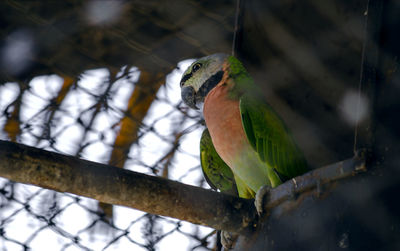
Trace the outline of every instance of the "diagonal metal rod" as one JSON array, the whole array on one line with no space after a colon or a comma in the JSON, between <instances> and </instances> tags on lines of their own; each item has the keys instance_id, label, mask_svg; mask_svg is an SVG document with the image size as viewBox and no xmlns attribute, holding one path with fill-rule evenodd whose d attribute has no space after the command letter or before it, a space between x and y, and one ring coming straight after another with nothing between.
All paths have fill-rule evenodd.
<instances>
[{"instance_id":1,"label":"diagonal metal rod","mask_svg":"<svg viewBox=\"0 0 400 251\"><path fill-rule=\"evenodd\" d=\"M355 126L354 139L354 152L361 148L367 148L369 156L373 154L375 122L376 96L377 82L380 76L379 68L380 60L380 44L382 25L382 18L384 5L384 1L378 0L369 0L365 14L365 24L364 39L361 62L360 80L358 89L357 117L359 113L361 93L368 98L371 107L367 118L361 124L358 117L357 118L357 122Z\"/></svg>"},{"instance_id":2,"label":"diagonal metal rod","mask_svg":"<svg viewBox=\"0 0 400 251\"><path fill-rule=\"evenodd\" d=\"M232 56L235 56L235 52L236 52L239 45L239 42L242 36L243 26L243 14L244 16L243 1L245 0L236 0L236 4L235 21L233 34L232 47L232 53L231 51Z\"/></svg>"}]
</instances>

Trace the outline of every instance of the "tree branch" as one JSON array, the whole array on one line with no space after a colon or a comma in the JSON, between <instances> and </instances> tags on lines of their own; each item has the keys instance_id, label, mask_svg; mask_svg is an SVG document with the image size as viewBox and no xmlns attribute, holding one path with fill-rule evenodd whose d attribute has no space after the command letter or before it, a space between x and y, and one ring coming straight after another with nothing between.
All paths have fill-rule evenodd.
<instances>
[{"instance_id":1,"label":"tree branch","mask_svg":"<svg viewBox=\"0 0 400 251\"><path fill-rule=\"evenodd\" d=\"M273 189L265 201L264 210L269 213L273 208L275 212L282 213L296 207L299 202L300 204L305 196L314 196L311 194L315 194L321 196L323 192L328 192L334 183L338 181L355 175L358 173L366 171L366 150L361 150L352 158L313 170L301 176L296 177Z\"/></svg>"},{"instance_id":2,"label":"tree branch","mask_svg":"<svg viewBox=\"0 0 400 251\"><path fill-rule=\"evenodd\" d=\"M243 199L158 177L143 174L119 168L89 161L77 159L77 158L5 141L0 141L0 176L19 182L36 185L61 192L67 192L96 199L102 202L135 208L149 213L172 217L198 224L243 234L251 233L256 217L252 200ZM318 169L312 171L285 183L272 190L265 206L266 210L284 207L284 202L295 201L293 195L313 190L318 191L322 185L331 183L365 170L365 159L363 155Z\"/></svg>"},{"instance_id":3,"label":"tree branch","mask_svg":"<svg viewBox=\"0 0 400 251\"><path fill-rule=\"evenodd\" d=\"M243 199L162 178L143 174L119 168L76 158L23 145L5 141L0 141L0 176L4 177L17 182L35 185L61 192L66 192L92 198L106 203L130 207L153 214L167 216L218 229L225 229L233 232L248 233L253 225L249 223L256 218L252 200Z\"/></svg>"}]
</instances>

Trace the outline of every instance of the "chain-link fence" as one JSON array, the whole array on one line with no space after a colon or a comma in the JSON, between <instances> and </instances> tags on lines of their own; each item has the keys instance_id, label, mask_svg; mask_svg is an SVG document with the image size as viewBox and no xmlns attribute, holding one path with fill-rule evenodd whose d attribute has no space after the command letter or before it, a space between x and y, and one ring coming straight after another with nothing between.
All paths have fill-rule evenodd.
<instances>
[{"instance_id":1,"label":"chain-link fence","mask_svg":"<svg viewBox=\"0 0 400 251\"><path fill-rule=\"evenodd\" d=\"M160 249L189 250L210 250L215 244L215 231L176 220L144 213L115 205L112 221L103 211L94 200L69 194L62 194L52 191L27 185L18 184L2 179L1 184L1 242L4 250L152 250ZM84 72L77 82L72 82L67 93L62 92L66 82L56 76L45 76L36 78L22 87L16 83L5 83L0 88L0 94L2 117L2 139L15 138L17 142L100 162L108 162L127 107L129 96L134 90L140 74L136 67L128 70L124 69L112 80L108 71L103 69ZM139 122L140 126L137 139L131 147L124 166L128 169L154 175L159 175L197 186L204 186L198 159L198 138L202 128L201 116L181 105L178 79L190 60L182 64L167 77L165 85L161 87L144 120ZM12 115L19 108L18 118Z\"/></svg>"},{"instance_id":2,"label":"chain-link fence","mask_svg":"<svg viewBox=\"0 0 400 251\"><path fill-rule=\"evenodd\" d=\"M320 200L310 208L319 213L304 215L301 207L287 224L275 223L277 227L288 226L282 232L293 232L293 222L298 223L299 232L323 236L317 240L307 236L308 247L319 245L338 246L328 244L336 229L324 225L316 215L335 220L345 243L340 248L354 247L354 243L368 246L370 240L378 246L399 233L397 225L388 226L397 219L398 205L375 210L376 198L383 198L392 204L398 191L384 192L382 196L375 191L383 191L381 185L369 186L382 177L393 181L381 180L382 184L398 184L397 159L387 160L397 154L398 128L395 115L398 110L398 45L391 32L396 29L398 5L395 1L354 0L350 1L273 1L247 0L238 5L236 1L202 1L182 0L160 1L35 1L9 0L0 2L0 132L0 139L24 144L47 150L202 187L207 187L199 167L199 138L204 126L200 113L189 109L181 103L178 81L182 72L192 60L182 60L219 52L230 53L235 29L237 53L270 104L276 109L288 126L311 166L316 168L352 157L353 148L370 146L370 122L377 121L377 153L388 155L378 163L392 163L393 174L368 173L368 181L361 193L343 189L345 195L353 195L355 199L346 200L355 211L350 213L351 222L336 212L349 213L334 196L322 212ZM210 250L218 247L216 230L119 206L111 206L92 199L16 183L0 178L0 247L4 250ZM262 245L271 240L290 245L280 231L274 232L279 238L265 239L273 230L264 228L265 235L258 235ZM354 208L354 201L367 201L358 197L364 192L376 196L367 203ZM378 87L385 91L376 91L367 81L386 82ZM306 232L302 227L312 221L318 225ZM385 224L376 225L372 216L385 218ZM372 4L377 11L367 10L367 4ZM360 85L360 63L364 68ZM363 211L365 217L359 221L359 211ZM377 39L383 29L383 40ZM331 231L329 236L319 228ZM393 209L393 215L384 211ZM366 236L365 229L372 230ZM326 217L328 209L333 212ZM381 10L383 1L386 7Z\"/></svg>"},{"instance_id":3,"label":"chain-link fence","mask_svg":"<svg viewBox=\"0 0 400 251\"><path fill-rule=\"evenodd\" d=\"M163 177L198 186L206 186L199 167L199 138L203 127L201 116L181 105L178 78L190 61L177 65L179 60L230 48L234 23L235 3L228 1L215 2L179 1L43 1L39 2L13 0L0 2L0 22L2 26L0 52L0 117L1 139L20 143L144 173ZM195 226L189 223L152 215L118 206L111 207L93 200L15 183L1 179L1 247L5 250L115 250L165 250L212 249L215 245L215 233L213 229Z\"/></svg>"}]
</instances>

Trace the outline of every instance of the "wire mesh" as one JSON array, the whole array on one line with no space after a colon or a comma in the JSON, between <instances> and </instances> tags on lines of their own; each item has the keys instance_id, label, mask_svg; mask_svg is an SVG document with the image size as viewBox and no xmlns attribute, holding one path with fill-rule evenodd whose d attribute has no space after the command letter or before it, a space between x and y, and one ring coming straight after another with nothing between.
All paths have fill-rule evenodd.
<instances>
[{"instance_id":1,"label":"wire mesh","mask_svg":"<svg viewBox=\"0 0 400 251\"><path fill-rule=\"evenodd\" d=\"M198 156L198 140L203 127L201 116L181 104L177 79L189 61L182 62L171 74L165 76L181 59L219 52L230 52L231 48L236 10L235 1L201 1L183 0L161 1L86 1L32 1L10 0L0 2L0 22L2 26L0 50L0 139L18 142L40 148L167 178L198 186L207 187L200 172ZM368 13L365 0L327 2L315 1L264 1L248 0L244 8L243 33L239 36L238 53L257 84L262 87L266 98L287 123L312 166L317 167L348 158L352 155L354 126L371 108L371 100L356 91L359 80L359 70L364 32L364 20ZM0 179L0 247L5 250L209 250L215 247L215 233L212 229L196 226L177 220L148 214L115 205L113 212L91 199L15 183ZM398 128L388 126L392 140ZM350 238L344 233L342 240Z\"/></svg>"},{"instance_id":2,"label":"wire mesh","mask_svg":"<svg viewBox=\"0 0 400 251\"><path fill-rule=\"evenodd\" d=\"M1 179L0 191L1 197L0 225L1 245L4 250L100 250L163 250L173 246L175 250L211 250L215 244L215 230L197 226L177 220L145 213L115 205L112 221L107 217L95 200L57 192L33 186L14 183L5 179ZM55 75L37 77L22 87L16 83L6 83L0 86L1 111L2 139L10 140L15 136L16 141L24 144L100 162L107 163L115 146L114 141L118 133L122 119L127 115L127 105L129 97L134 92L140 77L140 71L133 67L128 69L124 66L114 79L108 70L102 69L86 71L69 87L68 92L61 98L61 91L65 84L65 80ZM161 87L146 116L140 123L137 139L131 146L124 165L125 168L153 175L159 175L197 186L206 186L201 174L198 159L198 150L195 143L202 129L202 119L196 111L190 111L181 104L178 80L183 68L192 61L188 60L179 65L166 79L166 83ZM12 119L20 130L16 134L9 125ZM12 113L19 108L18 118Z\"/></svg>"}]
</instances>

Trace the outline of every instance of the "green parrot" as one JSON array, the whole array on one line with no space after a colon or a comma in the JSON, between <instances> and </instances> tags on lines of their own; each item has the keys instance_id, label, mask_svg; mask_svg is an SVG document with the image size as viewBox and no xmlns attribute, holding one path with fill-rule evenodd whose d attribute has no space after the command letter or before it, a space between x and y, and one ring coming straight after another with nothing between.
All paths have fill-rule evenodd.
<instances>
[{"instance_id":1,"label":"green parrot","mask_svg":"<svg viewBox=\"0 0 400 251\"><path fill-rule=\"evenodd\" d=\"M180 83L182 100L191 108L198 109L196 104L204 102L203 113L207 128L203 133L200 146L202 170L210 186L218 189L223 192L233 193L235 186L239 196L245 198L253 198L260 188L272 188L291 178L298 176L307 171L307 162L283 122L269 104L264 101L260 91L239 60L232 56L220 53L201 58L192 63L184 73Z\"/></svg>"}]
</instances>

